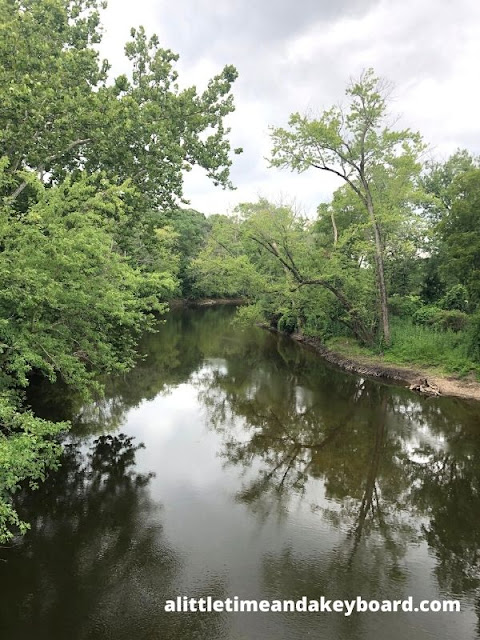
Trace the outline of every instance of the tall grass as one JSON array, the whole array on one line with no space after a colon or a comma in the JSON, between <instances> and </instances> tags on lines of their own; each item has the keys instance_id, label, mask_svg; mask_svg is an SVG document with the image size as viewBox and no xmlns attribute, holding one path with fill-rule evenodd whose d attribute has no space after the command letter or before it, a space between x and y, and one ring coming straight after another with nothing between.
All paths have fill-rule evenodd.
<instances>
[{"instance_id":1,"label":"tall grass","mask_svg":"<svg viewBox=\"0 0 480 640\"><path fill-rule=\"evenodd\" d=\"M465 331L454 332L450 331L441 331L428 327L417 325L406 319L394 318L392 324L392 344L385 352L385 360L392 363L413 364L431 367L436 367L448 372L465 375L473 370L480 374L480 367L472 361L468 354L468 337Z\"/></svg>"}]
</instances>

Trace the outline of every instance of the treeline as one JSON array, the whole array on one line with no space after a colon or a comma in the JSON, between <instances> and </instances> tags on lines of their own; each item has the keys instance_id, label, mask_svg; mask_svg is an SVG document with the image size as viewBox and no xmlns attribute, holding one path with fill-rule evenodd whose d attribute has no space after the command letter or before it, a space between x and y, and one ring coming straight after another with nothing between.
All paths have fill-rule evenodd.
<instances>
[{"instance_id":1,"label":"treeline","mask_svg":"<svg viewBox=\"0 0 480 640\"><path fill-rule=\"evenodd\" d=\"M0 493L0 542L10 539L15 531L27 529L12 505L12 496L23 483L34 487L58 461L60 449L54 436L69 426L37 419L25 406L24 392L33 373L61 379L87 395L98 389L98 374L124 371L133 365L137 340L166 309L165 300L181 294L180 281L189 282L185 272L186 254L197 246L206 223L204 215L179 211L184 172L199 164L217 186L230 187L231 148L224 119L234 109L231 87L237 76L236 68L226 65L201 93L194 87L179 88L175 64L179 56L160 47L156 36L148 37L143 28L133 29L125 50L131 73L112 79L107 61L100 60L96 47L101 38L100 10L102 3L96 0L0 0Z\"/></svg>"},{"instance_id":2,"label":"treeline","mask_svg":"<svg viewBox=\"0 0 480 640\"><path fill-rule=\"evenodd\" d=\"M342 350L383 353L387 360L437 367L456 374L480 373L480 159L461 149L444 162L428 160L428 149L417 132L389 128L388 87L369 69L346 90L346 106L329 109L315 118L293 113L286 128L272 128L271 165L301 172L309 170L313 180L322 172L334 173L340 183L330 203L320 203L315 220L304 217L292 206L261 201L239 206L233 216L211 217L212 230L191 266L195 287L200 295L244 295L253 303L239 312L244 320L266 321L285 332L304 332Z\"/></svg>"}]
</instances>

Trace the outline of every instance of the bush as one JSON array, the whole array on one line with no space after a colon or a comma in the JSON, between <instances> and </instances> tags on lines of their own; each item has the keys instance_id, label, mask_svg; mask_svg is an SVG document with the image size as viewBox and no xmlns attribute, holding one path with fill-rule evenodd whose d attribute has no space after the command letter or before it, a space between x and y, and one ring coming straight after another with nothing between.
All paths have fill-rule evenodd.
<instances>
[{"instance_id":1,"label":"bush","mask_svg":"<svg viewBox=\"0 0 480 640\"><path fill-rule=\"evenodd\" d=\"M426 306L419 309L414 313L412 318L414 324L425 326L441 331L451 330L455 332L463 330L468 326L469 320L469 316L464 312L457 310L447 310L432 306Z\"/></svg>"},{"instance_id":2,"label":"bush","mask_svg":"<svg viewBox=\"0 0 480 640\"><path fill-rule=\"evenodd\" d=\"M480 363L480 312L478 312L472 316L470 322L470 326L468 334L468 351L469 355L475 362Z\"/></svg>"},{"instance_id":3,"label":"bush","mask_svg":"<svg viewBox=\"0 0 480 640\"><path fill-rule=\"evenodd\" d=\"M413 315L412 318L414 324L418 325L427 326L431 326L434 324L435 320L442 311L440 308L432 305L420 307Z\"/></svg>"},{"instance_id":4,"label":"bush","mask_svg":"<svg viewBox=\"0 0 480 640\"><path fill-rule=\"evenodd\" d=\"M278 328L279 330L289 334L294 333L297 328L297 317L290 312L288 312L281 316L278 322Z\"/></svg>"},{"instance_id":5,"label":"bush","mask_svg":"<svg viewBox=\"0 0 480 640\"><path fill-rule=\"evenodd\" d=\"M457 284L449 289L440 301L440 306L445 310L454 310L463 312L467 312L469 307L469 296L466 287L460 284Z\"/></svg>"},{"instance_id":6,"label":"bush","mask_svg":"<svg viewBox=\"0 0 480 640\"><path fill-rule=\"evenodd\" d=\"M422 302L419 296L412 295L402 296L396 294L390 297L389 302L390 309L393 315L400 317L411 317L422 307Z\"/></svg>"},{"instance_id":7,"label":"bush","mask_svg":"<svg viewBox=\"0 0 480 640\"><path fill-rule=\"evenodd\" d=\"M468 326L469 320L469 316L464 312L456 310L446 311L448 310L442 310L437 316L433 324L433 327L445 331L450 330L457 332L464 330Z\"/></svg>"}]
</instances>

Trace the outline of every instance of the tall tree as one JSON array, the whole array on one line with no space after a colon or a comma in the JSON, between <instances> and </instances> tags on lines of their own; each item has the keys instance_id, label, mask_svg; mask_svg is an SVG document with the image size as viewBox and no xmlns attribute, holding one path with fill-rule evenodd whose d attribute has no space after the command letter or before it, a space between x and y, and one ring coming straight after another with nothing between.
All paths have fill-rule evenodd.
<instances>
[{"instance_id":1,"label":"tall tree","mask_svg":"<svg viewBox=\"0 0 480 640\"><path fill-rule=\"evenodd\" d=\"M473 169L458 176L454 179L448 192L451 203L449 210L445 213L437 228L441 240L440 255L443 259L440 269L451 285L458 283L465 285L468 290L470 299L475 306L480 305L480 169Z\"/></svg>"},{"instance_id":2,"label":"tall tree","mask_svg":"<svg viewBox=\"0 0 480 640\"><path fill-rule=\"evenodd\" d=\"M131 74L109 79L109 63L100 60L95 45L101 41L100 9L104 6L99 0L0 0L0 93L2 104L0 115L0 157L6 156L12 180L6 196L14 202L28 185L32 170L47 182L56 183L73 170L104 171L112 183L120 184L129 178L147 200L143 208L168 208L182 199L183 174L195 165L202 167L215 184L228 188L232 186L229 177L231 149L225 117L234 110L231 88L238 74L233 65L227 65L209 81L205 90L199 93L194 86L181 89L175 67L179 55L161 47L157 36L148 37L143 27L131 30L131 38L124 49L131 66Z\"/></svg>"},{"instance_id":3,"label":"tall tree","mask_svg":"<svg viewBox=\"0 0 480 640\"><path fill-rule=\"evenodd\" d=\"M388 223L390 211L381 186L387 177L409 182L413 174L418 173L417 159L422 147L420 136L408 129L396 131L387 126L387 108L388 86L375 76L373 70L369 69L347 88L348 106L328 109L318 117L303 116L298 113L292 114L289 120L289 129L273 128L271 133L273 144L271 165L275 167L286 167L299 172L314 168L334 174L346 182L359 199L369 220L373 245L379 307L383 337L386 344L390 344L390 333L387 288L385 273L385 227Z\"/></svg>"}]
</instances>

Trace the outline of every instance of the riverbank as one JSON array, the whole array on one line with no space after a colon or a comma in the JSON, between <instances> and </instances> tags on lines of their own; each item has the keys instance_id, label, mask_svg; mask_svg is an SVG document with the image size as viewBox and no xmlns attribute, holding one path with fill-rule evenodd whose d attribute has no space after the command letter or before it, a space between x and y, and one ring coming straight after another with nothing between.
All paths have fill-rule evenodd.
<instances>
[{"instance_id":1,"label":"riverbank","mask_svg":"<svg viewBox=\"0 0 480 640\"><path fill-rule=\"evenodd\" d=\"M328 362L337 366L348 372L360 375L387 380L408 387L423 387L433 395L449 396L480 401L480 382L467 377L463 378L458 378L441 374L435 369L393 364L385 362L380 355L376 356L353 353L346 344L334 350L326 346L319 339L305 336L299 333L287 334L262 323L261 326L267 330L287 336L317 353Z\"/></svg>"}]
</instances>

